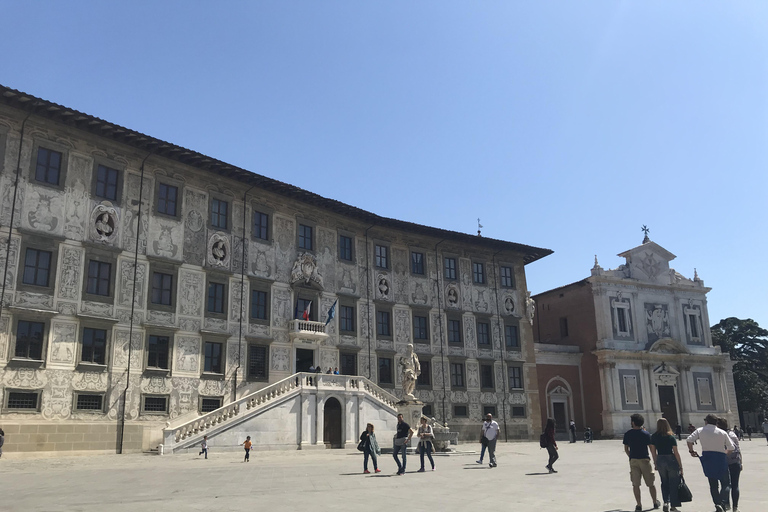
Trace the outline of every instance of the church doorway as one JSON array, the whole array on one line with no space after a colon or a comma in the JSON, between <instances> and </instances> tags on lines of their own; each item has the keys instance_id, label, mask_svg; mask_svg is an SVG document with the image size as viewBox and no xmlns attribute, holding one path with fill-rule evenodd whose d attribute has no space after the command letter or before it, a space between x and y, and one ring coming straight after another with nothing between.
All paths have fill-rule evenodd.
<instances>
[{"instance_id":1,"label":"church doorway","mask_svg":"<svg viewBox=\"0 0 768 512\"><path fill-rule=\"evenodd\" d=\"M563 402L553 402L553 412L556 430L556 432L560 433L567 432L567 427L566 404Z\"/></svg>"},{"instance_id":2,"label":"church doorway","mask_svg":"<svg viewBox=\"0 0 768 512\"><path fill-rule=\"evenodd\" d=\"M668 420L669 423L673 430L677 426L679 421L678 416L675 397L675 388L672 386L658 386L659 399L663 417Z\"/></svg>"},{"instance_id":3,"label":"church doorway","mask_svg":"<svg viewBox=\"0 0 768 512\"><path fill-rule=\"evenodd\" d=\"M308 349L304 349L296 348L296 359L295 364L296 372L309 372L310 367L314 366L314 350Z\"/></svg>"},{"instance_id":4,"label":"church doorway","mask_svg":"<svg viewBox=\"0 0 768 512\"><path fill-rule=\"evenodd\" d=\"M331 397L325 401L324 410L324 427L323 440L327 447L334 448L342 448L342 410L340 402L335 398Z\"/></svg>"}]
</instances>

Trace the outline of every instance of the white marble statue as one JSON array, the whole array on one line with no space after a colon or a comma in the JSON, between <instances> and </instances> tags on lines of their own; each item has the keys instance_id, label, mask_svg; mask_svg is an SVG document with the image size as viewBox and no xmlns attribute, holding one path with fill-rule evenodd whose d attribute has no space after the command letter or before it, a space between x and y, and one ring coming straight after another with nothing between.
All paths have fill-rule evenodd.
<instances>
[{"instance_id":1,"label":"white marble statue","mask_svg":"<svg viewBox=\"0 0 768 512\"><path fill-rule=\"evenodd\" d=\"M531 298L530 290L526 294L526 298L525 302L526 306L526 312L530 323L532 326L534 322L535 308L535 300Z\"/></svg>"},{"instance_id":2,"label":"white marble statue","mask_svg":"<svg viewBox=\"0 0 768 512\"><path fill-rule=\"evenodd\" d=\"M405 400L415 400L416 398L413 394L418 376L422 373L418 356L414 352L414 348L412 344L407 344L407 354L401 358L399 363L402 370L402 385Z\"/></svg>"}]
</instances>

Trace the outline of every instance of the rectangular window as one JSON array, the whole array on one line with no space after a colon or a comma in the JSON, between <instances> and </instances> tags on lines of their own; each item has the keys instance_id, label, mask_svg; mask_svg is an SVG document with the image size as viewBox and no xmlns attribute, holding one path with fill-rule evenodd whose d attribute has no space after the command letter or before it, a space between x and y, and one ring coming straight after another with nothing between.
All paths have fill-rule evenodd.
<instances>
[{"instance_id":1,"label":"rectangular window","mask_svg":"<svg viewBox=\"0 0 768 512\"><path fill-rule=\"evenodd\" d=\"M307 320L314 320L313 309L312 305L313 301L309 299L297 298L296 315L296 319L303 319L305 312L308 312L308 316Z\"/></svg>"},{"instance_id":2,"label":"rectangular window","mask_svg":"<svg viewBox=\"0 0 768 512\"><path fill-rule=\"evenodd\" d=\"M40 361L42 357L45 324L41 322L34 322L19 320L17 325L15 357Z\"/></svg>"},{"instance_id":3,"label":"rectangular window","mask_svg":"<svg viewBox=\"0 0 768 512\"><path fill-rule=\"evenodd\" d=\"M481 388L486 389L494 389L494 384L493 365L487 364L480 364L480 372Z\"/></svg>"},{"instance_id":4,"label":"rectangular window","mask_svg":"<svg viewBox=\"0 0 768 512\"><path fill-rule=\"evenodd\" d=\"M204 367L204 372L210 373L221 374L223 373L222 368L223 368L222 359L222 350L223 344L215 342L205 342Z\"/></svg>"},{"instance_id":5,"label":"rectangular window","mask_svg":"<svg viewBox=\"0 0 768 512\"><path fill-rule=\"evenodd\" d=\"M511 413L512 417L525 417L525 407L523 406L512 406L511 409Z\"/></svg>"},{"instance_id":6,"label":"rectangular window","mask_svg":"<svg viewBox=\"0 0 768 512\"><path fill-rule=\"evenodd\" d=\"M101 365L105 365L106 363L107 332L103 329L86 328L83 329L82 340L81 362Z\"/></svg>"},{"instance_id":7,"label":"rectangular window","mask_svg":"<svg viewBox=\"0 0 768 512\"><path fill-rule=\"evenodd\" d=\"M568 321L567 317L561 317L559 320L560 330L560 334L561 338L569 337L568 336Z\"/></svg>"},{"instance_id":8,"label":"rectangular window","mask_svg":"<svg viewBox=\"0 0 768 512\"><path fill-rule=\"evenodd\" d=\"M61 166L63 154L60 152L40 147L38 151L35 175L36 181L53 185L58 185L60 180Z\"/></svg>"},{"instance_id":9,"label":"rectangular window","mask_svg":"<svg viewBox=\"0 0 768 512\"><path fill-rule=\"evenodd\" d=\"M510 389L523 389L522 367L517 366L508 366L509 385Z\"/></svg>"},{"instance_id":10,"label":"rectangular window","mask_svg":"<svg viewBox=\"0 0 768 512\"><path fill-rule=\"evenodd\" d=\"M451 388L465 388L464 373L464 363L450 363L450 368Z\"/></svg>"},{"instance_id":11,"label":"rectangular window","mask_svg":"<svg viewBox=\"0 0 768 512\"><path fill-rule=\"evenodd\" d=\"M698 319L697 315L692 314L688 315L690 330L692 338L699 338Z\"/></svg>"},{"instance_id":12,"label":"rectangular window","mask_svg":"<svg viewBox=\"0 0 768 512\"><path fill-rule=\"evenodd\" d=\"M158 413L163 413L167 412L167 396L144 396L143 412Z\"/></svg>"},{"instance_id":13,"label":"rectangular window","mask_svg":"<svg viewBox=\"0 0 768 512\"><path fill-rule=\"evenodd\" d=\"M207 311L213 313L224 314L225 292L225 285L221 283L210 282L208 288L208 292Z\"/></svg>"},{"instance_id":14,"label":"rectangular window","mask_svg":"<svg viewBox=\"0 0 768 512\"><path fill-rule=\"evenodd\" d=\"M413 335L415 341L429 342L429 337L427 325L427 316L413 316Z\"/></svg>"},{"instance_id":15,"label":"rectangular window","mask_svg":"<svg viewBox=\"0 0 768 512\"><path fill-rule=\"evenodd\" d=\"M431 387L431 363L428 359L420 362L421 369L421 373L417 378L417 386Z\"/></svg>"},{"instance_id":16,"label":"rectangular window","mask_svg":"<svg viewBox=\"0 0 768 512\"><path fill-rule=\"evenodd\" d=\"M104 296L109 296L110 292L111 270L111 265L110 263L93 260L89 260L88 273L86 291L88 294Z\"/></svg>"},{"instance_id":17,"label":"rectangular window","mask_svg":"<svg viewBox=\"0 0 768 512\"><path fill-rule=\"evenodd\" d=\"M173 292L174 287L173 280L173 275L159 272L154 272L152 281L151 302L154 304L165 305L172 306Z\"/></svg>"},{"instance_id":18,"label":"rectangular window","mask_svg":"<svg viewBox=\"0 0 768 512\"><path fill-rule=\"evenodd\" d=\"M488 322L477 321L477 341L478 345L490 345L490 326Z\"/></svg>"},{"instance_id":19,"label":"rectangular window","mask_svg":"<svg viewBox=\"0 0 768 512\"><path fill-rule=\"evenodd\" d=\"M343 375L357 375L357 355L354 353L341 353L340 356L340 373Z\"/></svg>"},{"instance_id":20,"label":"rectangular window","mask_svg":"<svg viewBox=\"0 0 768 512\"><path fill-rule=\"evenodd\" d=\"M514 282L513 271L512 267L505 266L501 266L500 268L501 286L507 288L514 288Z\"/></svg>"},{"instance_id":21,"label":"rectangular window","mask_svg":"<svg viewBox=\"0 0 768 512\"><path fill-rule=\"evenodd\" d=\"M259 320L267 320L268 294L267 292L259 290L252 290L251 305L251 318Z\"/></svg>"},{"instance_id":22,"label":"rectangular window","mask_svg":"<svg viewBox=\"0 0 768 512\"><path fill-rule=\"evenodd\" d=\"M201 397L200 412L204 414L214 411L218 409L222 406L222 397Z\"/></svg>"},{"instance_id":23,"label":"rectangular window","mask_svg":"<svg viewBox=\"0 0 768 512\"><path fill-rule=\"evenodd\" d=\"M211 201L211 227L223 230L228 229L228 210L229 202L222 200L213 198Z\"/></svg>"},{"instance_id":24,"label":"rectangular window","mask_svg":"<svg viewBox=\"0 0 768 512\"><path fill-rule=\"evenodd\" d=\"M375 266L379 268L388 269L388 247L383 245L375 245Z\"/></svg>"},{"instance_id":25,"label":"rectangular window","mask_svg":"<svg viewBox=\"0 0 768 512\"><path fill-rule=\"evenodd\" d=\"M413 274L423 275L425 273L424 268L424 254L417 252L411 252L411 270Z\"/></svg>"},{"instance_id":26,"label":"rectangular window","mask_svg":"<svg viewBox=\"0 0 768 512\"><path fill-rule=\"evenodd\" d=\"M392 367L392 359L388 358L378 357L379 380L379 384L393 384Z\"/></svg>"},{"instance_id":27,"label":"rectangular window","mask_svg":"<svg viewBox=\"0 0 768 512\"><path fill-rule=\"evenodd\" d=\"M457 417L468 417L468 407L465 405L454 405L454 416Z\"/></svg>"},{"instance_id":28,"label":"rectangular window","mask_svg":"<svg viewBox=\"0 0 768 512\"><path fill-rule=\"evenodd\" d=\"M618 331L623 334L629 332L627 326L626 309L620 307L616 308L616 312L618 325Z\"/></svg>"},{"instance_id":29,"label":"rectangular window","mask_svg":"<svg viewBox=\"0 0 768 512\"><path fill-rule=\"evenodd\" d=\"M485 284L485 280L484 265L483 263L473 262L472 267L473 265L473 282L477 284Z\"/></svg>"},{"instance_id":30,"label":"rectangular window","mask_svg":"<svg viewBox=\"0 0 768 512\"><path fill-rule=\"evenodd\" d=\"M455 258L450 258L446 257L444 260L444 278L451 280L457 280L457 267Z\"/></svg>"},{"instance_id":31,"label":"rectangular window","mask_svg":"<svg viewBox=\"0 0 768 512\"><path fill-rule=\"evenodd\" d=\"M169 369L168 360L169 362L169 354L170 340L168 336L149 335L147 355L147 368Z\"/></svg>"},{"instance_id":32,"label":"rectangular window","mask_svg":"<svg viewBox=\"0 0 768 512\"><path fill-rule=\"evenodd\" d=\"M177 216L177 209L178 187L162 183L159 183L158 188L157 212L163 214L171 216Z\"/></svg>"},{"instance_id":33,"label":"rectangular window","mask_svg":"<svg viewBox=\"0 0 768 512\"><path fill-rule=\"evenodd\" d=\"M22 282L26 284L43 287L48 287L51 266L52 252L28 248L25 253L24 272Z\"/></svg>"},{"instance_id":34,"label":"rectangular window","mask_svg":"<svg viewBox=\"0 0 768 512\"><path fill-rule=\"evenodd\" d=\"M119 171L102 165L98 165L96 175L96 186L95 195L108 200L115 201L117 198L118 183Z\"/></svg>"},{"instance_id":35,"label":"rectangular window","mask_svg":"<svg viewBox=\"0 0 768 512\"><path fill-rule=\"evenodd\" d=\"M299 236L298 243L300 249L313 250L313 228L310 226L299 224Z\"/></svg>"},{"instance_id":36,"label":"rectangular window","mask_svg":"<svg viewBox=\"0 0 768 512\"><path fill-rule=\"evenodd\" d=\"M448 343L455 343L459 344L462 343L462 333L461 320L453 319L448 319Z\"/></svg>"},{"instance_id":37,"label":"rectangular window","mask_svg":"<svg viewBox=\"0 0 768 512\"><path fill-rule=\"evenodd\" d=\"M344 235L339 235L339 259L346 261L352 261L353 258L352 253L352 238Z\"/></svg>"},{"instance_id":38,"label":"rectangular window","mask_svg":"<svg viewBox=\"0 0 768 512\"><path fill-rule=\"evenodd\" d=\"M39 392L9 391L8 394L7 405L7 409L26 410L38 410Z\"/></svg>"},{"instance_id":39,"label":"rectangular window","mask_svg":"<svg viewBox=\"0 0 768 512\"><path fill-rule=\"evenodd\" d=\"M496 407L494 406L489 406L485 405L487 406L483 406L483 414L484 418L487 414L490 414L494 417L496 417Z\"/></svg>"},{"instance_id":40,"label":"rectangular window","mask_svg":"<svg viewBox=\"0 0 768 512\"><path fill-rule=\"evenodd\" d=\"M268 380L268 370L267 366L268 360L268 347L261 345L251 345L249 348L248 373L249 378L253 380Z\"/></svg>"},{"instance_id":41,"label":"rectangular window","mask_svg":"<svg viewBox=\"0 0 768 512\"><path fill-rule=\"evenodd\" d=\"M254 211L254 237L263 240L269 240L269 218L268 214L262 213L263 212Z\"/></svg>"},{"instance_id":42,"label":"rectangular window","mask_svg":"<svg viewBox=\"0 0 768 512\"><path fill-rule=\"evenodd\" d=\"M340 330L343 332L355 332L355 311L354 307L350 306L340 305Z\"/></svg>"},{"instance_id":43,"label":"rectangular window","mask_svg":"<svg viewBox=\"0 0 768 512\"><path fill-rule=\"evenodd\" d=\"M99 411L103 410L103 395L97 394L78 394L76 404L76 410L83 411Z\"/></svg>"},{"instance_id":44,"label":"rectangular window","mask_svg":"<svg viewBox=\"0 0 768 512\"><path fill-rule=\"evenodd\" d=\"M505 341L506 347L511 348L515 348L519 347L518 327L515 325L505 325Z\"/></svg>"},{"instance_id":45,"label":"rectangular window","mask_svg":"<svg viewBox=\"0 0 768 512\"><path fill-rule=\"evenodd\" d=\"M377 311L377 335L387 337L391 336L391 330L390 311Z\"/></svg>"}]
</instances>

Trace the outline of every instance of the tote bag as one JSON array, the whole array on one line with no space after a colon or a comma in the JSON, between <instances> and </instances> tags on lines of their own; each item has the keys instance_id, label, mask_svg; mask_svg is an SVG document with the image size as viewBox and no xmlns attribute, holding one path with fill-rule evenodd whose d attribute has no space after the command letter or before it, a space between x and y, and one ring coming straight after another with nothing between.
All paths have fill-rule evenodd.
<instances>
[{"instance_id":1,"label":"tote bag","mask_svg":"<svg viewBox=\"0 0 768 512\"><path fill-rule=\"evenodd\" d=\"M684 478L681 477L680 483L678 487L678 498L681 503L690 502L692 501L692 494L690 490L685 482Z\"/></svg>"}]
</instances>

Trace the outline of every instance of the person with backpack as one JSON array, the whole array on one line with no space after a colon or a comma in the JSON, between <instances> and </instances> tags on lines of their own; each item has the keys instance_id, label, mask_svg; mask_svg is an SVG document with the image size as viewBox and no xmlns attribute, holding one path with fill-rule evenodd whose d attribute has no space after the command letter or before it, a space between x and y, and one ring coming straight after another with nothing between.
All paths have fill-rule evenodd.
<instances>
[{"instance_id":1,"label":"person with backpack","mask_svg":"<svg viewBox=\"0 0 768 512\"><path fill-rule=\"evenodd\" d=\"M545 467L549 470L549 474L558 472L553 468L553 464L557 461L559 457L557 444L555 440L555 419L549 418L543 433L540 439L540 446L547 449L549 457L548 463Z\"/></svg>"}]
</instances>

